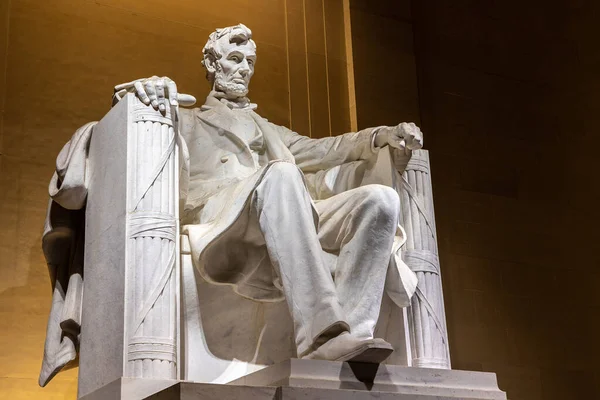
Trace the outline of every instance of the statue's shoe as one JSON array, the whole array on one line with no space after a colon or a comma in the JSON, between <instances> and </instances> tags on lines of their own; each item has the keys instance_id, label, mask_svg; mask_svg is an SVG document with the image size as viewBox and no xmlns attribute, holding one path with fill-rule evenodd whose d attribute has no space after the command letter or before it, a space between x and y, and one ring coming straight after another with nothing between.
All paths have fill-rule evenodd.
<instances>
[{"instance_id":1,"label":"statue's shoe","mask_svg":"<svg viewBox=\"0 0 600 400\"><path fill-rule=\"evenodd\" d=\"M367 339L359 339L354 337L346 331L328 341L312 352L301 358L310 359L338 361L361 362L366 363L380 363L387 359L393 351L392 345L384 340L379 338Z\"/></svg>"}]
</instances>

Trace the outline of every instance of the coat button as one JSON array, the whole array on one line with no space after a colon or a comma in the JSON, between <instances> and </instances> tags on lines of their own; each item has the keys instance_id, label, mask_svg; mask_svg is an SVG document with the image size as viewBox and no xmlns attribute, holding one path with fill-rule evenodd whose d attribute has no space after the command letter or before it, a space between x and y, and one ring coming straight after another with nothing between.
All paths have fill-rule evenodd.
<instances>
[{"instance_id":1,"label":"coat button","mask_svg":"<svg viewBox=\"0 0 600 400\"><path fill-rule=\"evenodd\" d=\"M223 136L225 134L225 130L221 128L219 128L217 132L219 134L217 135Z\"/></svg>"},{"instance_id":2,"label":"coat button","mask_svg":"<svg viewBox=\"0 0 600 400\"><path fill-rule=\"evenodd\" d=\"M222 156L220 160L222 163L226 163L228 161L228 157L226 156L223 156L223 158Z\"/></svg>"}]
</instances>

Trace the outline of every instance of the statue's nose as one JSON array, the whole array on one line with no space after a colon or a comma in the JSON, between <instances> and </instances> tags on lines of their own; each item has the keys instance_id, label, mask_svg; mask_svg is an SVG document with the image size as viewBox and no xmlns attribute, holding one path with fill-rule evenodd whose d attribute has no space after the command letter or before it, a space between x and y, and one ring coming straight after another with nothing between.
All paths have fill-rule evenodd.
<instances>
[{"instance_id":1,"label":"statue's nose","mask_svg":"<svg viewBox=\"0 0 600 400\"><path fill-rule=\"evenodd\" d=\"M240 65L239 70L238 70L241 75L245 77L247 76L250 70L249 64L248 63L246 59L244 59Z\"/></svg>"}]
</instances>

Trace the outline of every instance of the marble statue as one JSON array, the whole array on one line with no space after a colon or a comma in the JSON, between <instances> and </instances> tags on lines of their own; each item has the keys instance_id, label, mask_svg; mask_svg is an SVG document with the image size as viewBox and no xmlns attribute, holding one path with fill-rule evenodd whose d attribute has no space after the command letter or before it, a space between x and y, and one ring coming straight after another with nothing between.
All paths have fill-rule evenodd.
<instances>
[{"instance_id":1,"label":"marble statue","mask_svg":"<svg viewBox=\"0 0 600 400\"><path fill-rule=\"evenodd\" d=\"M415 366L449 368L448 346L440 284L428 162L420 129L413 123L377 127L315 140L265 120L247 96L258 53L249 28L241 24L213 31L203 50L203 63L211 90L201 108L184 109L196 103L194 97L180 93L173 79L154 76L115 86L112 111L100 122L83 125L59 154L56 172L50 184L51 199L42 243L55 288L39 385L44 385L66 364L75 359L80 345L80 396L109 383L98 371L116 370L109 376L175 379L191 379L180 374L180 357L194 358L182 348L179 319L190 310L185 310L190 285L186 274L179 274L179 257L189 257L196 271L210 284L229 286L238 295L256 302L286 302L291 316L296 354L301 359L382 363L395 350L391 344L374 334L385 292L395 306L412 309L405 316L407 349ZM363 184L381 154L388 154L402 192L381 184ZM122 313L123 318L100 320L111 312ZM80 344L81 330L89 332L87 343ZM99 138L114 133L114 144ZM122 126L127 135L115 134L115 126ZM99 243L111 236L117 245ZM108 173L124 176L118 183ZM106 357L106 366L97 360Z\"/></svg>"},{"instance_id":2,"label":"marble statue","mask_svg":"<svg viewBox=\"0 0 600 400\"><path fill-rule=\"evenodd\" d=\"M312 139L268 122L254 111L257 107L247 97L257 58L256 47L250 29L242 24L213 32L203 50L203 61L212 89L201 109L180 110L180 131L189 152L189 185L181 223L190 240L195 266L209 282L230 284L237 293L255 300L272 301L285 297L294 322L295 341L299 357L331 360L381 362L391 353L392 347L381 339L372 338L389 268L406 269L396 275L402 279L396 292L400 306L407 306L417 280L404 263L393 260L394 238L402 233L398 226L400 208L398 194L389 187L374 185L359 187L326 197L319 196L318 189L324 171L352 162L370 159L380 148L388 145L406 152L422 148L422 133L413 123L403 123L394 127L380 127L323 139ZM170 78L152 77L117 86L117 92L133 89L141 101L161 111L178 102L177 86Z\"/></svg>"}]
</instances>

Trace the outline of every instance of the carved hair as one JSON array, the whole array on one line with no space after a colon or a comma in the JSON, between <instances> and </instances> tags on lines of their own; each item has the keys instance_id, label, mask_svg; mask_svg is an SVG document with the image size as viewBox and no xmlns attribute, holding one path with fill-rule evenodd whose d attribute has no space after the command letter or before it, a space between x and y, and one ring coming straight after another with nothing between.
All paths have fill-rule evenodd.
<instances>
[{"instance_id":1,"label":"carved hair","mask_svg":"<svg viewBox=\"0 0 600 400\"><path fill-rule=\"evenodd\" d=\"M252 38L252 31L242 23L237 25L218 29L209 35L209 38L203 49L203 53L204 57L202 61L203 66L206 68L206 78L211 84L214 82L215 72L216 72L213 66L217 60L223 56L219 47L219 40L227 36L229 39L229 43L235 43L238 45L249 43L256 49L256 45Z\"/></svg>"}]
</instances>

